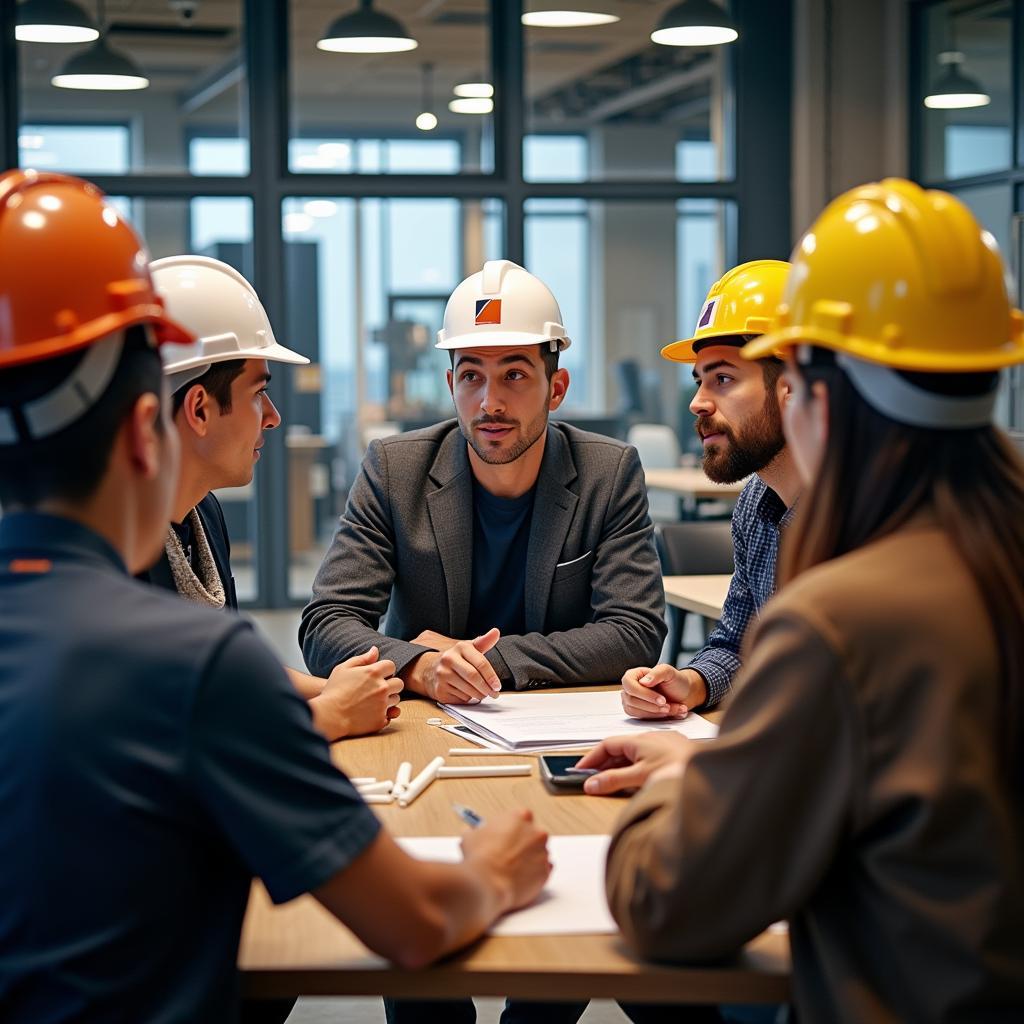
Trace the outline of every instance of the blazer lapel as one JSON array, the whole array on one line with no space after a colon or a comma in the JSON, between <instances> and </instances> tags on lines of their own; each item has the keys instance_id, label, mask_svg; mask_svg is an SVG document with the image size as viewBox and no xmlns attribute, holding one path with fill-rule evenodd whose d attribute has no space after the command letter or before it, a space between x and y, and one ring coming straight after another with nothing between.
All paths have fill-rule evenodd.
<instances>
[{"instance_id":1,"label":"blazer lapel","mask_svg":"<svg viewBox=\"0 0 1024 1024\"><path fill-rule=\"evenodd\" d=\"M446 437L430 470L430 477L439 487L425 496L436 546L442 563L449 608L449 636L463 640L468 618L472 579L473 513L472 482L465 441L457 427Z\"/></svg>"},{"instance_id":2,"label":"blazer lapel","mask_svg":"<svg viewBox=\"0 0 1024 1024\"><path fill-rule=\"evenodd\" d=\"M579 499L565 484L573 481L577 475L568 444L562 432L549 425L544 456L537 482L527 555L525 601L525 625L528 632L543 631L553 578Z\"/></svg>"}]
</instances>

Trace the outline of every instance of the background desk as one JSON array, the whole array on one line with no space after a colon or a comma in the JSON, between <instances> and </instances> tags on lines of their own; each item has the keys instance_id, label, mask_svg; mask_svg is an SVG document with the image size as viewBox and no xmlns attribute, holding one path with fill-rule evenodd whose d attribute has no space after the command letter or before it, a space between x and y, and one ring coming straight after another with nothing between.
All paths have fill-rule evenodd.
<instances>
[{"instance_id":1,"label":"background desk","mask_svg":"<svg viewBox=\"0 0 1024 1024\"><path fill-rule=\"evenodd\" d=\"M719 619L732 577L731 575L667 575L662 577L667 604L713 619Z\"/></svg>"},{"instance_id":2,"label":"background desk","mask_svg":"<svg viewBox=\"0 0 1024 1024\"><path fill-rule=\"evenodd\" d=\"M746 480L731 484L719 484L710 480L700 468L680 467L665 469L649 469L645 471L645 480L647 488L669 492L681 497L695 500L712 499L728 500L736 498L742 490Z\"/></svg>"},{"instance_id":3,"label":"background desk","mask_svg":"<svg viewBox=\"0 0 1024 1024\"><path fill-rule=\"evenodd\" d=\"M505 996L552 999L612 998L686 1003L743 1002L780 1002L789 996L787 937L767 933L755 939L729 966L681 968L655 966L632 957L616 935L485 937L465 951L421 972L402 971L372 954L309 895L275 909L260 884L255 884L245 920L239 958L245 994L260 997L307 995L383 995L416 997ZM537 773L536 758L508 755L507 761L534 764L533 776L497 779L437 781L405 811L392 804L373 808L394 835L446 835L466 830L450 808L453 801L465 803L487 817L516 806L530 806L539 825L553 834L608 833L625 803L620 799L549 795ZM403 701L401 717L383 734L335 744L332 756L352 775L392 778L401 760L411 760L415 773L431 758L465 742L423 721L439 712L426 700ZM457 758L458 764L495 764L495 758ZM380 892L381 914L389 915L388 895Z\"/></svg>"}]
</instances>

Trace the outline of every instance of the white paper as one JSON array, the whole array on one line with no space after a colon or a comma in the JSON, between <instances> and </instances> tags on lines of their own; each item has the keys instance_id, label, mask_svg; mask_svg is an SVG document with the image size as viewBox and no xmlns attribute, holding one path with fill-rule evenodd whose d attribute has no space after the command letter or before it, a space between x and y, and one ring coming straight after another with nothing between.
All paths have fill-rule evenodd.
<instances>
[{"instance_id":1,"label":"white paper","mask_svg":"<svg viewBox=\"0 0 1024 1024\"><path fill-rule=\"evenodd\" d=\"M550 836L548 847L553 870L543 891L532 906L511 913L498 920L489 931L494 935L513 936L614 933L618 930L607 907L604 881L606 856L611 837L607 835ZM406 852L417 859L453 862L461 860L459 836L439 837L403 837L396 840Z\"/></svg>"},{"instance_id":2,"label":"white paper","mask_svg":"<svg viewBox=\"0 0 1024 1024\"><path fill-rule=\"evenodd\" d=\"M659 730L675 731L692 739L709 739L717 735L718 727L699 715L691 713L684 719L662 720L641 720L626 716L622 709L619 689L580 693L524 693L505 694L477 705L439 705L448 713L470 727L487 741L511 749L544 746L591 746L610 736Z\"/></svg>"}]
</instances>

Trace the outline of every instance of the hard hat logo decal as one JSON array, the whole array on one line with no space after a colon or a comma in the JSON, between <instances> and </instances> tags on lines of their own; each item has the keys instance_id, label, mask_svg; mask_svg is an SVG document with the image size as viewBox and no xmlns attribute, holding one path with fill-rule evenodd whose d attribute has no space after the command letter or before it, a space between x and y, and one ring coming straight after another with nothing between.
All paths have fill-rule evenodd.
<instances>
[{"instance_id":1,"label":"hard hat logo decal","mask_svg":"<svg viewBox=\"0 0 1024 1024\"><path fill-rule=\"evenodd\" d=\"M717 297L708 300L703 308L696 327L697 331L707 327L713 323L716 310L718 305L719 300Z\"/></svg>"},{"instance_id":2,"label":"hard hat logo decal","mask_svg":"<svg viewBox=\"0 0 1024 1024\"><path fill-rule=\"evenodd\" d=\"M475 325L499 325L501 322L501 310L502 300L498 299L481 299L476 301L475 308Z\"/></svg>"}]
</instances>

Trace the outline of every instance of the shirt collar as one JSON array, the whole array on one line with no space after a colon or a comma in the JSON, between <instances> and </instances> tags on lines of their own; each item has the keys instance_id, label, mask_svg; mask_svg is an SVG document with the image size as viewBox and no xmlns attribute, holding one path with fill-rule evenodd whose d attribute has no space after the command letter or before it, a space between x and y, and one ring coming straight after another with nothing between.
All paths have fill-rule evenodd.
<instances>
[{"instance_id":1,"label":"shirt collar","mask_svg":"<svg viewBox=\"0 0 1024 1024\"><path fill-rule=\"evenodd\" d=\"M93 530L71 519L37 512L17 512L4 515L0 520L0 557L7 556L43 555L69 561L90 561L112 567L123 575L128 573L122 558L110 543Z\"/></svg>"},{"instance_id":2,"label":"shirt collar","mask_svg":"<svg viewBox=\"0 0 1024 1024\"><path fill-rule=\"evenodd\" d=\"M758 477L757 479L761 489L761 493L756 502L756 510L759 518L777 527L783 524L784 519L788 521L787 513L790 511L775 491L769 487Z\"/></svg>"}]
</instances>

